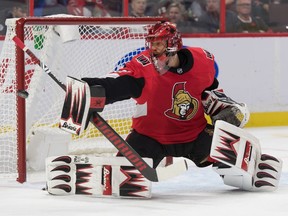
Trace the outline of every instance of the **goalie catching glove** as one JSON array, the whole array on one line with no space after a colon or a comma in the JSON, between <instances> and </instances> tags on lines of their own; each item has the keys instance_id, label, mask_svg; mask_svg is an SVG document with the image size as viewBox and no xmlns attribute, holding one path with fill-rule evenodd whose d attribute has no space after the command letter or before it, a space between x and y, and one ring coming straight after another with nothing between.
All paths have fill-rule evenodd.
<instances>
[{"instance_id":1,"label":"goalie catching glove","mask_svg":"<svg viewBox=\"0 0 288 216\"><path fill-rule=\"evenodd\" d=\"M84 81L68 76L66 80L66 93L65 100L63 106L60 123L60 128L70 133L79 135L87 128L91 115L95 112L100 112L104 109L105 103L105 90L102 86L98 85L94 86L90 86Z\"/></svg>"},{"instance_id":2,"label":"goalie catching glove","mask_svg":"<svg viewBox=\"0 0 288 216\"><path fill-rule=\"evenodd\" d=\"M238 103L233 100L225 95L222 90L216 89L218 90L205 91L202 95L202 103L206 114L210 116L213 124L214 125L217 120L222 120L241 128L243 128L248 121L250 116L250 114L246 105L246 104L242 103Z\"/></svg>"}]
</instances>

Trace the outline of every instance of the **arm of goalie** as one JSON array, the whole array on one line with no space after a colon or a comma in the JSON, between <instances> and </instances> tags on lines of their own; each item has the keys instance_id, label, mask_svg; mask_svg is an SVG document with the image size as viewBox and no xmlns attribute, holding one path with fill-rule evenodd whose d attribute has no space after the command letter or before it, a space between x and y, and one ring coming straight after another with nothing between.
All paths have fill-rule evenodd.
<instances>
[{"instance_id":1,"label":"arm of goalie","mask_svg":"<svg viewBox=\"0 0 288 216\"><path fill-rule=\"evenodd\" d=\"M210 116L213 124L218 120L222 120L239 127L243 128L248 121L250 116L250 114L246 104L242 103L238 103L228 97L224 94L222 89L215 89L217 90L205 91L202 94L202 103L206 114Z\"/></svg>"},{"instance_id":2,"label":"arm of goalie","mask_svg":"<svg viewBox=\"0 0 288 216\"><path fill-rule=\"evenodd\" d=\"M80 156L66 155L62 156L50 157L46 159L46 172L47 192L53 195L72 195L76 194L91 195L97 197L113 197L136 198L151 198L151 182L144 177L125 157L110 157ZM149 163L152 165L152 159L144 159Z\"/></svg>"},{"instance_id":3,"label":"arm of goalie","mask_svg":"<svg viewBox=\"0 0 288 216\"><path fill-rule=\"evenodd\" d=\"M217 161L213 166L213 168L222 178L225 184L249 191L268 191L275 190L278 186L282 168L282 161L279 159L273 156L265 154L261 154L261 148L258 139L245 131L246 130L241 129L223 121L217 121L215 127L212 144L210 155L213 159Z\"/></svg>"},{"instance_id":4,"label":"arm of goalie","mask_svg":"<svg viewBox=\"0 0 288 216\"><path fill-rule=\"evenodd\" d=\"M89 85L84 81L71 77L67 77L66 82L67 82L66 89L66 94L61 115L60 123L59 127L64 130L70 133L80 135L87 127L91 116L93 112L100 112L104 109L105 103L105 89L101 86L93 86L89 87Z\"/></svg>"}]
</instances>

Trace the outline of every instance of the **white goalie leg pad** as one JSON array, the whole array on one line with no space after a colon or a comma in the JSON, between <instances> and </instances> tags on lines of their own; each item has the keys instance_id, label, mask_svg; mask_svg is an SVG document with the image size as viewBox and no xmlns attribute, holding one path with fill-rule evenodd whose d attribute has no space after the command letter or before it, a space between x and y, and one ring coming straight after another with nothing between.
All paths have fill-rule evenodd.
<instances>
[{"instance_id":1,"label":"white goalie leg pad","mask_svg":"<svg viewBox=\"0 0 288 216\"><path fill-rule=\"evenodd\" d=\"M254 180L253 189L259 191L265 190L266 191L272 191L277 189L279 184L280 176L281 176L282 168L283 163L281 159L275 157L267 154L262 154L260 159L258 160L254 177Z\"/></svg>"},{"instance_id":2,"label":"white goalie leg pad","mask_svg":"<svg viewBox=\"0 0 288 216\"><path fill-rule=\"evenodd\" d=\"M97 197L110 197L133 198L151 198L151 182L144 177L125 157L105 157L65 155L65 156L50 157L46 159L46 169L47 191L53 195L72 195L76 194L91 195ZM152 165L152 160L145 158L147 163Z\"/></svg>"},{"instance_id":3,"label":"white goalie leg pad","mask_svg":"<svg viewBox=\"0 0 288 216\"><path fill-rule=\"evenodd\" d=\"M232 166L233 167L226 166L223 164L222 164L217 163L213 165L213 170L221 176L223 181L225 185L227 185L241 189L251 191L253 187L253 176L250 174L244 171Z\"/></svg>"},{"instance_id":4,"label":"white goalie leg pad","mask_svg":"<svg viewBox=\"0 0 288 216\"><path fill-rule=\"evenodd\" d=\"M216 163L213 167L214 171L218 173L222 177L224 184L231 186L236 187L243 190L252 191L275 191L278 187L281 174L282 166L282 160L266 154L262 154L260 159L256 163L256 167L253 175L249 173L232 166L233 167L226 166L223 164Z\"/></svg>"},{"instance_id":5,"label":"white goalie leg pad","mask_svg":"<svg viewBox=\"0 0 288 216\"><path fill-rule=\"evenodd\" d=\"M281 160L269 155L261 154L261 150L259 140L244 130L223 121L217 121L215 127L210 154L211 158L219 162L214 164L213 169L222 177L225 184L249 191L265 191L274 190L278 187L282 166L282 162Z\"/></svg>"}]
</instances>

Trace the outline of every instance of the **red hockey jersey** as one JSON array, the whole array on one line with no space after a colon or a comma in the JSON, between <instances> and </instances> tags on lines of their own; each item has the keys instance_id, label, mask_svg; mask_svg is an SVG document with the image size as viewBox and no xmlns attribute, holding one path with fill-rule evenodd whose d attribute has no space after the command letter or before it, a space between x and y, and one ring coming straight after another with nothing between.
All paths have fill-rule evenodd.
<instances>
[{"instance_id":1,"label":"red hockey jersey","mask_svg":"<svg viewBox=\"0 0 288 216\"><path fill-rule=\"evenodd\" d=\"M186 56L184 60L179 68L170 68L168 72L162 75L157 73L149 56L148 51L145 51L134 57L125 67L116 72L121 76L128 75L137 78L144 77L145 83L141 96L135 99L137 103L136 113L134 114L132 128L141 134L146 135L154 139L163 144L172 144L189 142L195 140L199 134L205 127L207 122L204 115L203 107L201 101L201 94L207 88L213 84L215 74L214 61L214 56L201 48L192 47L183 49Z\"/></svg>"}]
</instances>

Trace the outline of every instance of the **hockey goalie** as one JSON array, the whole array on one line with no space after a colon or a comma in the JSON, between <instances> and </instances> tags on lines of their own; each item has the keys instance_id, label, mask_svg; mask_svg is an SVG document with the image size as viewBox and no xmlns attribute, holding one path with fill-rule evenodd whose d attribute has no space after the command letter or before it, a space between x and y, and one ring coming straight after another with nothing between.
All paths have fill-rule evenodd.
<instances>
[{"instance_id":1,"label":"hockey goalie","mask_svg":"<svg viewBox=\"0 0 288 216\"><path fill-rule=\"evenodd\" d=\"M86 127L91 115L104 109L106 104L112 104L118 101L133 98L136 103L136 110L133 116L131 130L126 140L132 148L144 158L150 159L152 165L155 169L165 156L183 157L192 161L198 168L210 166L223 178L224 184L248 191L254 191L275 190L278 186L283 162L275 156L263 154L258 140L243 129L249 118L249 113L246 104L237 102L228 97L220 87L217 78L215 78L214 55L204 49L197 47L183 47L181 36L176 27L171 22L158 22L150 27L146 39L146 50L137 55L120 70L110 73L106 78L84 77L79 80L70 77L67 82L66 98L64 103L61 121L62 129L79 135ZM78 192L77 178L84 175L81 169L83 161L75 159L68 163L62 160L49 159L47 164L48 182L48 191L52 194L70 193L74 194ZM128 166L119 152L118 157L107 160L98 158L90 161L89 165L98 170L97 174L86 177L84 181L91 181L96 188L103 183L105 173L104 166L112 166L112 187L116 192L121 187L119 171L122 166ZM74 93L80 92L77 103L71 97ZM145 178L142 178L143 183L149 192L150 186ZM205 114L211 116L212 124L208 123ZM115 173L113 175L113 166L117 166ZM141 178L141 173L137 173L137 178ZM150 193L143 195L149 197ZM62 167L61 172L58 166Z\"/></svg>"}]
</instances>

